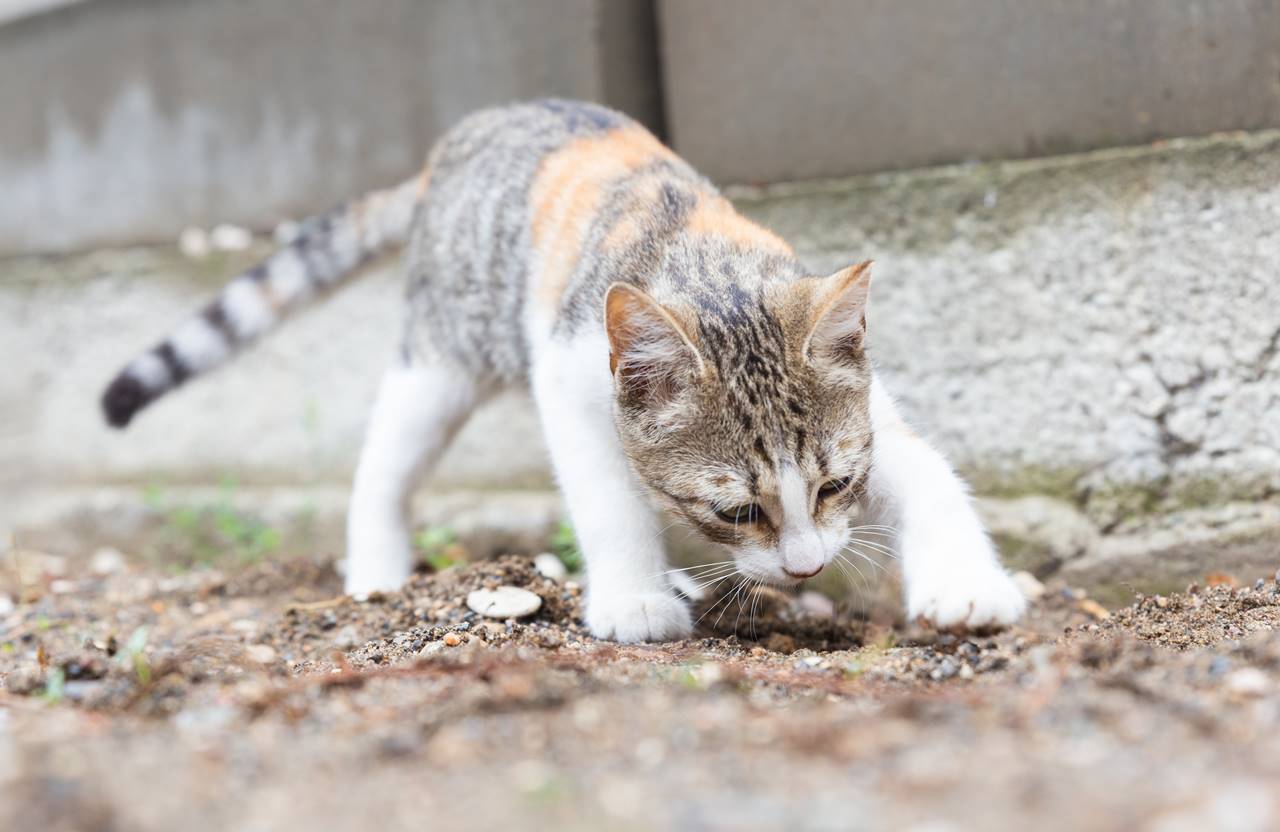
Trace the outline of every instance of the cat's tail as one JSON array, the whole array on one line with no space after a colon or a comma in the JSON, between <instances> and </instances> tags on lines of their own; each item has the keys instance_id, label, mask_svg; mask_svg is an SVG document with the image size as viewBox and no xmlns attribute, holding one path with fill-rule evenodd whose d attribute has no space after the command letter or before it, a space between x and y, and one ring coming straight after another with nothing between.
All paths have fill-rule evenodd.
<instances>
[{"instance_id":1,"label":"cat's tail","mask_svg":"<svg viewBox=\"0 0 1280 832\"><path fill-rule=\"evenodd\" d=\"M226 362L242 348L277 326L284 318L351 278L378 255L406 243L416 207L425 188L425 174L402 185L375 192L305 222L295 240L253 268L233 279L209 304L177 328L168 338L130 362L109 385L101 399L105 418L113 427L122 428L142 409L172 389Z\"/></svg>"}]
</instances>

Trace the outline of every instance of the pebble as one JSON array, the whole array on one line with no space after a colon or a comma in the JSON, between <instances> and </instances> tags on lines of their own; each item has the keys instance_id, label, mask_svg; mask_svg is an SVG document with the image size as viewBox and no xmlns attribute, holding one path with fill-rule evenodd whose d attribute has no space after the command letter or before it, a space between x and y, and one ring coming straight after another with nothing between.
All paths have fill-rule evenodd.
<instances>
[{"instance_id":1,"label":"pebble","mask_svg":"<svg viewBox=\"0 0 1280 832\"><path fill-rule=\"evenodd\" d=\"M1077 602L1077 608L1083 612L1098 620L1105 620L1111 617L1108 610L1100 604L1092 599L1085 598Z\"/></svg>"},{"instance_id":2,"label":"pebble","mask_svg":"<svg viewBox=\"0 0 1280 832\"><path fill-rule=\"evenodd\" d=\"M1247 667L1232 672L1224 679L1224 686L1230 693L1243 697L1259 697L1270 691L1272 686L1266 674L1257 668Z\"/></svg>"},{"instance_id":3,"label":"pebble","mask_svg":"<svg viewBox=\"0 0 1280 832\"><path fill-rule=\"evenodd\" d=\"M535 613L541 608L543 598L532 592L512 586L500 586L496 590L480 589L469 593L466 599L466 604L472 611L490 618L501 619L526 617Z\"/></svg>"},{"instance_id":4,"label":"pebble","mask_svg":"<svg viewBox=\"0 0 1280 832\"><path fill-rule=\"evenodd\" d=\"M432 656L444 649L445 645L443 641L434 641L426 643L418 652L417 655L424 658Z\"/></svg>"},{"instance_id":5,"label":"pebble","mask_svg":"<svg viewBox=\"0 0 1280 832\"><path fill-rule=\"evenodd\" d=\"M202 228L190 227L183 230L179 237L178 246L183 255L192 259L202 259L208 256L211 251L208 236Z\"/></svg>"},{"instance_id":6,"label":"pebble","mask_svg":"<svg viewBox=\"0 0 1280 832\"><path fill-rule=\"evenodd\" d=\"M234 631L246 635L252 635L257 633L258 629L258 623L251 619L239 619L230 623L230 628Z\"/></svg>"},{"instance_id":7,"label":"pebble","mask_svg":"<svg viewBox=\"0 0 1280 832\"><path fill-rule=\"evenodd\" d=\"M126 564L126 559L120 551L112 547L103 547L96 550L91 557L89 566L94 575L103 576L117 574L124 571Z\"/></svg>"},{"instance_id":8,"label":"pebble","mask_svg":"<svg viewBox=\"0 0 1280 832\"><path fill-rule=\"evenodd\" d=\"M561 560L553 554L544 552L535 556L533 562L535 569L544 577L557 582L563 582L567 577L568 573L567 569Z\"/></svg>"},{"instance_id":9,"label":"pebble","mask_svg":"<svg viewBox=\"0 0 1280 832\"><path fill-rule=\"evenodd\" d=\"M287 246L294 242L299 236L301 230L301 226L298 222L290 220L284 220L277 225L273 231L273 240L276 245L282 247Z\"/></svg>"},{"instance_id":10,"label":"pebble","mask_svg":"<svg viewBox=\"0 0 1280 832\"><path fill-rule=\"evenodd\" d=\"M1024 597L1031 602L1035 602L1044 596L1046 589L1042 582L1029 572L1025 571L1017 571L1012 576L1012 580Z\"/></svg>"},{"instance_id":11,"label":"pebble","mask_svg":"<svg viewBox=\"0 0 1280 832\"><path fill-rule=\"evenodd\" d=\"M15 608L15 603L9 595L0 592L0 616L3 616L13 612Z\"/></svg>"},{"instance_id":12,"label":"pebble","mask_svg":"<svg viewBox=\"0 0 1280 832\"><path fill-rule=\"evenodd\" d=\"M835 603L825 595L814 591L806 590L799 595L796 602L797 607L808 615L819 618L832 618L835 614Z\"/></svg>"},{"instance_id":13,"label":"pebble","mask_svg":"<svg viewBox=\"0 0 1280 832\"><path fill-rule=\"evenodd\" d=\"M943 680L953 678L960 670L960 666L952 658L948 657L943 659L939 666L930 673L930 677L935 680Z\"/></svg>"},{"instance_id":14,"label":"pebble","mask_svg":"<svg viewBox=\"0 0 1280 832\"><path fill-rule=\"evenodd\" d=\"M52 594L59 595L72 593L75 589L75 583L66 579L55 579L49 583L49 589Z\"/></svg>"},{"instance_id":15,"label":"pebble","mask_svg":"<svg viewBox=\"0 0 1280 832\"><path fill-rule=\"evenodd\" d=\"M963 680L970 680L974 678L975 674L974 668L968 664L964 664L960 666L958 673L959 678Z\"/></svg>"},{"instance_id":16,"label":"pebble","mask_svg":"<svg viewBox=\"0 0 1280 832\"><path fill-rule=\"evenodd\" d=\"M248 248L252 243L252 234L247 229L229 224L220 224L213 229L209 235L209 242L213 249L220 251L242 251Z\"/></svg>"},{"instance_id":17,"label":"pebble","mask_svg":"<svg viewBox=\"0 0 1280 832\"><path fill-rule=\"evenodd\" d=\"M246 655L253 661L259 664L266 665L274 663L277 658L276 650L270 646L265 644L253 644L246 647Z\"/></svg>"},{"instance_id":18,"label":"pebble","mask_svg":"<svg viewBox=\"0 0 1280 832\"><path fill-rule=\"evenodd\" d=\"M338 630L333 639L333 644L340 649L351 649L357 646L361 643L354 626L349 625Z\"/></svg>"},{"instance_id":19,"label":"pebble","mask_svg":"<svg viewBox=\"0 0 1280 832\"><path fill-rule=\"evenodd\" d=\"M458 633L450 632L445 635L442 640L444 645L450 647L456 647L462 643L462 638Z\"/></svg>"}]
</instances>

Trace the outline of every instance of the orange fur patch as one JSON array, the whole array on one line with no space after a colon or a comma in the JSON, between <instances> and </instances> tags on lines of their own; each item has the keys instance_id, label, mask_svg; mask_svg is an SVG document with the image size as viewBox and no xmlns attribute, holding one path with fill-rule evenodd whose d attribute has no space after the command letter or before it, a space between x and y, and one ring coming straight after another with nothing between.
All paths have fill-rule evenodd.
<instances>
[{"instance_id":1,"label":"orange fur patch","mask_svg":"<svg viewBox=\"0 0 1280 832\"><path fill-rule=\"evenodd\" d=\"M772 250L791 255L794 251L782 238L740 215L726 198L716 197L702 197L689 218L687 230L695 234L720 237L745 248L759 248Z\"/></svg>"},{"instance_id":2,"label":"orange fur patch","mask_svg":"<svg viewBox=\"0 0 1280 832\"><path fill-rule=\"evenodd\" d=\"M673 157L672 153L647 131L637 126L628 126L599 135L576 139L545 158L540 165L531 190L531 228L533 245L541 260L541 267L536 278L535 296L543 309L554 310L558 307L579 259L583 242L608 184L655 160Z\"/></svg>"}]
</instances>

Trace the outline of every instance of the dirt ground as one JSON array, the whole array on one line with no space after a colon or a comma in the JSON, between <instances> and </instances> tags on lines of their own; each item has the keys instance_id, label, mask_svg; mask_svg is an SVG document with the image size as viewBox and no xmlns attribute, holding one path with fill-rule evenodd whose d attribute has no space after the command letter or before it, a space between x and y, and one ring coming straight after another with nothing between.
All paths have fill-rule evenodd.
<instances>
[{"instance_id":1,"label":"dirt ground","mask_svg":"<svg viewBox=\"0 0 1280 832\"><path fill-rule=\"evenodd\" d=\"M914 630L892 620L838 615L773 594L723 599L701 619L699 639L658 646L621 646L590 639L579 622L581 589L540 576L526 559L513 556L417 577L403 592L361 603L337 597L341 584L331 567L297 559L172 574L106 553L79 561L24 553L0 581L0 830L407 829L1053 829L1264 830L1280 825L1280 593L1272 580L1236 588L1224 575L1184 594L1143 598L1110 613L1076 590L1051 585L1023 626L1002 633L961 636ZM501 583L527 588L544 599L538 614L518 622L487 621L465 607L467 591Z\"/></svg>"}]
</instances>

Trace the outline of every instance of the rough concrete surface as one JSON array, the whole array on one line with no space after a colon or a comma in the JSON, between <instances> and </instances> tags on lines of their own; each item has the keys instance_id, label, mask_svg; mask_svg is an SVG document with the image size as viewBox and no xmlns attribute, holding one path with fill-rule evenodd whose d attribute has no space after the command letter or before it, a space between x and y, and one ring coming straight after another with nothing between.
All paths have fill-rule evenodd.
<instances>
[{"instance_id":1,"label":"rough concrete surface","mask_svg":"<svg viewBox=\"0 0 1280 832\"><path fill-rule=\"evenodd\" d=\"M667 0L659 5L668 124L676 149L720 181L776 182L983 158L1039 156L1224 130L1280 127L1280 6L1270 0L1096 0L968 0L858 0Z\"/></svg>"},{"instance_id":2,"label":"rough concrete surface","mask_svg":"<svg viewBox=\"0 0 1280 832\"><path fill-rule=\"evenodd\" d=\"M870 322L873 354L909 413L989 498L985 511L1010 552L1043 576L1059 570L1094 582L1193 576L1203 569L1203 555L1187 555L1189 540L1230 568L1257 570L1274 559L1280 486L1280 423L1274 412L1280 393L1280 235L1280 136L1265 132L1033 162L972 165L733 193L744 210L789 237L817 270L868 257L877 259ZM194 263L167 249L132 249L61 258L19 258L0 262L0 353L20 357L0 381L0 470L6 527L32 531L24 518L51 517L76 494L111 484L117 496L156 482L171 490L233 478L240 487L345 488L376 379L395 342L399 288L393 269L384 269L282 331L230 368L160 403L123 435L100 424L95 398L114 369L164 332L249 257ZM535 417L526 397L496 401L471 424L433 482L436 489L548 487L549 481ZM104 498L102 514L120 514L120 503Z\"/></svg>"},{"instance_id":3,"label":"rough concrete surface","mask_svg":"<svg viewBox=\"0 0 1280 832\"><path fill-rule=\"evenodd\" d=\"M0 170L0 252L64 250L173 237L184 225L232 222L267 228L281 220L408 177L418 168L435 136L475 108L545 94L603 101L654 125L661 123L651 0L543 0L537 3L461 0L422 3L411 0L208 0L160 3L143 0L93 0L0 25Z\"/></svg>"}]
</instances>

